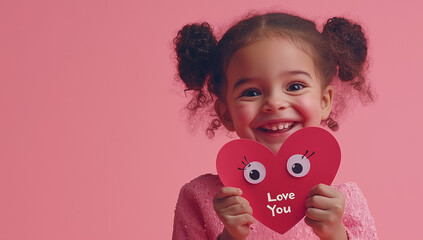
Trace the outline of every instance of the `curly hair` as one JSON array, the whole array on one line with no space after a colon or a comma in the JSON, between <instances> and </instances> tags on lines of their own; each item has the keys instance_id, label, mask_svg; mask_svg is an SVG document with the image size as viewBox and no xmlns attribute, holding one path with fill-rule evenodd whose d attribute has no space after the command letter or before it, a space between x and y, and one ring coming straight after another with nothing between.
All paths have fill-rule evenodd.
<instances>
[{"instance_id":1,"label":"curly hair","mask_svg":"<svg viewBox=\"0 0 423 240\"><path fill-rule=\"evenodd\" d=\"M225 99L226 79L225 73L231 57L238 49L249 45L264 38L275 37L282 37L289 38L300 48L304 50L310 49L313 60L324 86L330 85L335 78L339 79L344 84L340 85L342 94L338 94L335 99L335 107L324 123L331 129L335 131L339 128L338 122L334 120L346 108L348 95L352 95L354 91L363 99L367 101L373 101L373 96L365 77L367 62L368 43L361 26L345 18L335 17L328 19L321 32L318 31L314 22L294 15L283 13L268 13L250 16L243 19L227 30L219 41L213 33L213 29L208 23L192 24L185 25L178 33L174 41L177 56L179 77L185 84L188 90L193 90L192 99L188 104L187 108L194 113L200 108L208 107L217 99ZM217 115L213 114L213 118L207 130L208 137L214 136L215 132L222 124Z\"/></svg>"}]
</instances>

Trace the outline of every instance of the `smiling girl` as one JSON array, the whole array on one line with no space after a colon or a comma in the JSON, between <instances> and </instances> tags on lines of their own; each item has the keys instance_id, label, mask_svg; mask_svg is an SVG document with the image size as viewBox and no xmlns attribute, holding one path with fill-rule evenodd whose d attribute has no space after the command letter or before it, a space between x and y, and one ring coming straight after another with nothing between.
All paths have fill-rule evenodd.
<instances>
[{"instance_id":1,"label":"smiling girl","mask_svg":"<svg viewBox=\"0 0 423 240\"><path fill-rule=\"evenodd\" d=\"M175 38L179 75L189 90L193 90L195 94L188 107L195 112L199 108L212 103L217 117L211 122L208 132L211 136L222 124L228 131L235 131L240 138L252 139L266 146L276 154L286 139L294 132L305 127L315 127L325 123L333 130L338 130L338 125L333 119L339 112L340 108L334 110L334 98L340 103L345 96L345 90L340 98L335 98L333 81L341 81L344 89L349 89L351 94L358 93L371 100L372 97L365 80L364 72L367 56L367 41L360 26L344 18L333 18L328 20L321 34L316 28L315 23L299 17L282 13L270 13L262 15L256 15L242 20L230 28L217 42L208 23L185 25ZM251 207L238 188L224 187L217 175L207 174L199 177L184 186L181 190L175 212L173 239L352 239L377 239L374 222L365 199L356 184L351 183L329 186L320 184L311 189L306 203L306 217L282 236L253 219Z\"/></svg>"}]
</instances>

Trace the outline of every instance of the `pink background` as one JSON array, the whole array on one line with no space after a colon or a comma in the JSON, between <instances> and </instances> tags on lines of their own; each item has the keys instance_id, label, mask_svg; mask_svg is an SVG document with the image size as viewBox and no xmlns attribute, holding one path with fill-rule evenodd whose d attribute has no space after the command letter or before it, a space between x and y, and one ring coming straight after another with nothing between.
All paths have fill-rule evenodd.
<instances>
[{"instance_id":1,"label":"pink background","mask_svg":"<svg viewBox=\"0 0 423 240\"><path fill-rule=\"evenodd\" d=\"M378 101L367 107L357 107L335 135L342 146L343 162L335 182L356 181L367 198L381 239L413 239L420 235L423 193L422 153L423 117L421 106L423 100L421 75L423 54L422 6L415 1L332 1L255 1L251 0L213 1L132 1L42 0L36 1L0 0L0 239L10 240L97 239L170 239L172 230L173 213L179 190L183 184L201 174L215 171L215 157L218 149L230 139L223 134L209 141L201 129L194 135L190 130L182 110L188 99L184 97L182 89L174 80L175 69L170 47L172 39L184 24L195 21L208 21L220 31L251 9L263 10L280 9L306 16L320 23L335 15L350 17L364 24L370 39L370 75L378 95Z\"/></svg>"}]
</instances>

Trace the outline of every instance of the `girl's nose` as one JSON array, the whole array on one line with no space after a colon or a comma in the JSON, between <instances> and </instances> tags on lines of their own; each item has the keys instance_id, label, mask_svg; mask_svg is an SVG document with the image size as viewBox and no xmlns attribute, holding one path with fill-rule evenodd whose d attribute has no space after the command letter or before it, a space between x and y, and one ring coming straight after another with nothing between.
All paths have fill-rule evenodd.
<instances>
[{"instance_id":1,"label":"girl's nose","mask_svg":"<svg viewBox=\"0 0 423 240\"><path fill-rule=\"evenodd\" d=\"M285 109L287 107L288 103L282 96L278 95L279 96L271 96L267 97L263 105L263 111L266 112L273 112L279 110Z\"/></svg>"}]
</instances>

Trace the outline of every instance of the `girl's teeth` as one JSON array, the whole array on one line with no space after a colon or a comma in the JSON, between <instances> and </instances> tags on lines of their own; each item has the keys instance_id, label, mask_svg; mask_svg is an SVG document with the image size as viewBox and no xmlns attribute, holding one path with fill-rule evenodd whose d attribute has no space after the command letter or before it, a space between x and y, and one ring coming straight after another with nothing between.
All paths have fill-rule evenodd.
<instances>
[{"instance_id":1,"label":"girl's teeth","mask_svg":"<svg viewBox=\"0 0 423 240\"><path fill-rule=\"evenodd\" d=\"M290 123L283 123L276 125L268 125L264 127L262 127L268 131L275 131L280 130L287 129L292 126L293 123L292 122Z\"/></svg>"}]
</instances>

